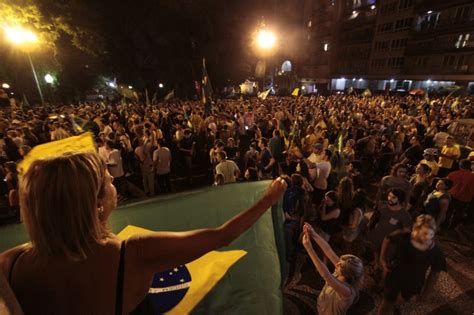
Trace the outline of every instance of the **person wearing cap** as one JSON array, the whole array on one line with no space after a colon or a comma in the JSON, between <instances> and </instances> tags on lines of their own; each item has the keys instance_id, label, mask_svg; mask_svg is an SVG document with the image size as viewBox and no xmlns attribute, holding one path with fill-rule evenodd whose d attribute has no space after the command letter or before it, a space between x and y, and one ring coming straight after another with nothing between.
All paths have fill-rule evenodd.
<instances>
[{"instance_id":1,"label":"person wearing cap","mask_svg":"<svg viewBox=\"0 0 474 315\"><path fill-rule=\"evenodd\" d=\"M439 171L439 176L444 177L448 175L452 171L454 163L460 156L461 154L459 147L455 144L454 139L450 134L446 139L446 143L443 147L440 154L438 164L440 168Z\"/></svg>"},{"instance_id":2,"label":"person wearing cap","mask_svg":"<svg viewBox=\"0 0 474 315\"><path fill-rule=\"evenodd\" d=\"M438 150L435 148L429 148L424 150L423 155L424 159L420 161L419 165L421 164L425 164L431 168L430 178L431 177L433 177L437 176L439 169L438 163L436 162L435 157L438 153Z\"/></svg>"}]
</instances>

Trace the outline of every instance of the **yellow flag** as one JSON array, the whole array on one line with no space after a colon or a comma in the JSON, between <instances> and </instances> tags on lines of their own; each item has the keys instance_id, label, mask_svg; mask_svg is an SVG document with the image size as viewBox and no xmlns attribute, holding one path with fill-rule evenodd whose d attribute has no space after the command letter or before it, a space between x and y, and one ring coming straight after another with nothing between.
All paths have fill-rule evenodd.
<instances>
[{"instance_id":1,"label":"yellow flag","mask_svg":"<svg viewBox=\"0 0 474 315\"><path fill-rule=\"evenodd\" d=\"M70 137L56 141L54 141L36 146L27 154L23 161L20 162L18 166L18 171L20 176L26 173L29 167L35 160L45 158L59 156L68 152L76 153L89 152L95 152L97 151L95 143L91 133L87 132L77 136Z\"/></svg>"},{"instance_id":2,"label":"yellow flag","mask_svg":"<svg viewBox=\"0 0 474 315\"><path fill-rule=\"evenodd\" d=\"M299 88L295 88L292 93L291 95L294 96L298 96L299 92Z\"/></svg>"},{"instance_id":3,"label":"yellow flag","mask_svg":"<svg viewBox=\"0 0 474 315\"><path fill-rule=\"evenodd\" d=\"M240 259L248 253L243 250L232 250L230 251L213 251L208 253L194 261L181 266L155 274L148 296L152 299L155 311L172 315L183 314L189 314L194 308L211 290L230 268L233 265ZM124 240L133 235L145 233L151 233L152 231L129 225L118 234L118 237Z\"/></svg>"},{"instance_id":4,"label":"yellow flag","mask_svg":"<svg viewBox=\"0 0 474 315\"><path fill-rule=\"evenodd\" d=\"M268 90L262 92L258 94L258 98L262 98L260 99L265 100L269 94L271 90L272 89L268 89Z\"/></svg>"},{"instance_id":5,"label":"yellow flag","mask_svg":"<svg viewBox=\"0 0 474 315\"><path fill-rule=\"evenodd\" d=\"M453 102L451 105L452 110L456 110L459 103L459 97L457 97Z\"/></svg>"}]
</instances>

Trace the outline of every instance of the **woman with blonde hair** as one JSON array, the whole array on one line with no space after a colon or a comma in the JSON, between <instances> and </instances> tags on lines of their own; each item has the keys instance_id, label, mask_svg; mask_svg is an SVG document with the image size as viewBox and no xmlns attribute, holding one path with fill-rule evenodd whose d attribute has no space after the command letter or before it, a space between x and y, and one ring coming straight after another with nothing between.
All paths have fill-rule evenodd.
<instances>
[{"instance_id":1,"label":"woman with blonde hair","mask_svg":"<svg viewBox=\"0 0 474 315\"><path fill-rule=\"evenodd\" d=\"M93 153L65 154L64 156L34 161L20 182L20 202L21 210L31 242L14 248L0 254L0 269L6 276L25 314L127 314L140 307L147 294L154 274L194 260L208 252L227 245L246 230L281 197L286 188L286 182L280 178L272 182L264 196L248 209L216 228L203 229L183 232L160 232L136 235L122 241L107 228L107 220L117 204L117 193L105 165L97 154Z\"/></svg>"},{"instance_id":2,"label":"woman with blonde hair","mask_svg":"<svg viewBox=\"0 0 474 315\"><path fill-rule=\"evenodd\" d=\"M437 228L436 220L431 216L426 214L422 214L417 217L415 222L411 231L398 231L394 232L385 238L381 248L380 263L383 268L385 274L384 289L384 299L378 310L378 315L387 314L391 314L396 306L410 299L415 296L421 298L431 292L435 284L441 271L446 271L446 263L445 258L441 250L437 245L435 241L435 235Z\"/></svg>"},{"instance_id":3,"label":"woman with blonde hair","mask_svg":"<svg viewBox=\"0 0 474 315\"><path fill-rule=\"evenodd\" d=\"M344 255L340 257L335 253L327 242L322 237L318 235L307 222L304 226L303 244L316 268L319 273L326 283L322 289L317 302L318 314L329 314L334 315L345 314L351 305L357 301L359 294L359 290L363 280L364 268L362 260L356 256L352 255ZM321 259L317 255L312 246L311 240L312 238L335 267L335 272L331 273Z\"/></svg>"}]
</instances>

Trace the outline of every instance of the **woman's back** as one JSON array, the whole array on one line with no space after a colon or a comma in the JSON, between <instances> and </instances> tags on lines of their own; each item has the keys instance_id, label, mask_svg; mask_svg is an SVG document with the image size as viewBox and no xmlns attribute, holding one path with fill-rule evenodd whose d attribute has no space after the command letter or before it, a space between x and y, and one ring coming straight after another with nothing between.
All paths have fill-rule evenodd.
<instances>
[{"instance_id":1,"label":"woman's back","mask_svg":"<svg viewBox=\"0 0 474 315\"><path fill-rule=\"evenodd\" d=\"M25 314L109 314L115 309L116 301L116 293L120 255L121 242L117 239L109 239L104 245L97 244L86 260L74 262L62 256L48 258L44 261L38 260L34 252L30 249L14 252L9 277L10 284ZM132 308L145 296L149 283L144 279L137 282L136 279L129 279L124 285L128 292L124 296L124 306L132 304ZM131 307L123 307L125 311Z\"/></svg>"},{"instance_id":2,"label":"woman's back","mask_svg":"<svg viewBox=\"0 0 474 315\"><path fill-rule=\"evenodd\" d=\"M357 294L354 288L350 287L351 293L350 297L345 298L339 295L332 287L326 284L322 289L317 301L318 314L324 314L341 315L345 314L349 308L354 302L356 298Z\"/></svg>"}]
</instances>

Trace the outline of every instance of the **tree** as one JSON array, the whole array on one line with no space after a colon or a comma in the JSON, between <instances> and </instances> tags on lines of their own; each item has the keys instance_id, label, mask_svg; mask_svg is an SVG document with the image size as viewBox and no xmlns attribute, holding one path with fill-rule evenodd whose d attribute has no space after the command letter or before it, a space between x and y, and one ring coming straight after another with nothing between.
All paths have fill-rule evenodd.
<instances>
[{"instance_id":1,"label":"tree","mask_svg":"<svg viewBox=\"0 0 474 315\"><path fill-rule=\"evenodd\" d=\"M30 95L36 95L28 63L18 50L28 50L32 55L41 84L45 82L41 78L47 73L58 73L60 77L69 66L78 63L78 58L64 58L64 52L71 56L79 56L83 59L93 59L105 53L104 48L104 42L98 28L94 28L94 19L98 20L97 14L80 1L71 1L63 2L51 0L38 1L34 0L0 0L0 28L20 26L35 32L39 40L39 44L28 47L13 47L5 42L4 36L0 36L0 58L5 61L0 66L0 77L11 82L15 82L15 88ZM76 76L74 85L80 82L80 77ZM77 18L81 14L85 15L82 19ZM85 64L90 62L79 62Z\"/></svg>"}]
</instances>

